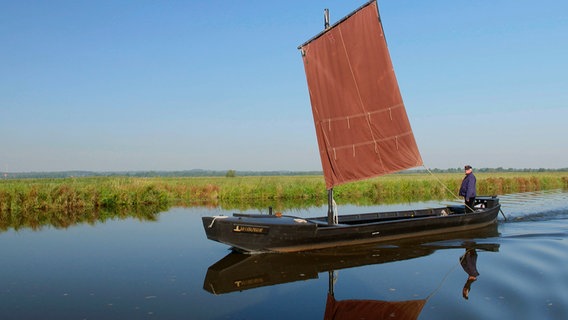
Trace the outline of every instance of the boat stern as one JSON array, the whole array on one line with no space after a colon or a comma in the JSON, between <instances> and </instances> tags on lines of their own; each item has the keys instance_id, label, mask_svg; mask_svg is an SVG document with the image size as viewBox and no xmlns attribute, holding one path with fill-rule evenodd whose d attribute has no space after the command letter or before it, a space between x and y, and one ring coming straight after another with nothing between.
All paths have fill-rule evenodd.
<instances>
[{"instance_id":1,"label":"boat stern","mask_svg":"<svg viewBox=\"0 0 568 320\"><path fill-rule=\"evenodd\" d=\"M480 196L476 197L475 202L475 207L481 206L479 207L483 208L493 208L499 206L500 206L499 199L498 197L494 195L495 196Z\"/></svg>"},{"instance_id":2,"label":"boat stern","mask_svg":"<svg viewBox=\"0 0 568 320\"><path fill-rule=\"evenodd\" d=\"M250 214L235 214L231 216L202 217L204 229L208 239L222 243L230 246L235 250L243 252L279 252L289 251L289 247L304 246L309 245L316 235L317 231L317 224L299 217L289 216L285 216Z\"/></svg>"}]
</instances>

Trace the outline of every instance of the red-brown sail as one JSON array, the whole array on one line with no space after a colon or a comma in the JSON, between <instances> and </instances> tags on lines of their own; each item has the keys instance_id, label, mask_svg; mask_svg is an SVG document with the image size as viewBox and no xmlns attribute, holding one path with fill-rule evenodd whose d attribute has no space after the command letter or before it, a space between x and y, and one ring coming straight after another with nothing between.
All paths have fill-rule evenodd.
<instances>
[{"instance_id":1,"label":"red-brown sail","mask_svg":"<svg viewBox=\"0 0 568 320\"><path fill-rule=\"evenodd\" d=\"M319 149L327 188L340 184L395 172L422 165L422 160L407 116L391 61L379 16L376 1L372 1L310 41L301 46Z\"/></svg>"},{"instance_id":2,"label":"red-brown sail","mask_svg":"<svg viewBox=\"0 0 568 320\"><path fill-rule=\"evenodd\" d=\"M324 320L376 319L417 320L427 300L426 299L418 300L400 301L394 302L374 300L350 300L338 301L329 293L327 299Z\"/></svg>"}]
</instances>

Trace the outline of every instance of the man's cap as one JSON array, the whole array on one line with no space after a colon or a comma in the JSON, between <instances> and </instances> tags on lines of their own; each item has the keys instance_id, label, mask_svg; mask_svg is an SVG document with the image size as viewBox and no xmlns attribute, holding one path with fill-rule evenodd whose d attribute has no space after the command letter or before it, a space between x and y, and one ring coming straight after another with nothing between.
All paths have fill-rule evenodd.
<instances>
[{"instance_id":1,"label":"man's cap","mask_svg":"<svg viewBox=\"0 0 568 320\"><path fill-rule=\"evenodd\" d=\"M469 165L467 165L463 168L466 170L472 169L473 168Z\"/></svg>"}]
</instances>

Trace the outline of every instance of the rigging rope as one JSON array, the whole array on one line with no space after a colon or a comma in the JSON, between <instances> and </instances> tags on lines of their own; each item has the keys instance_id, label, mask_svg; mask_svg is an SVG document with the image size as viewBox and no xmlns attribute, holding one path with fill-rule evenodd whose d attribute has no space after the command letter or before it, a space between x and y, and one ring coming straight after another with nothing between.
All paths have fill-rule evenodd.
<instances>
[{"instance_id":1,"label":"rigging rope","mask_svg":"<svg viewBox=\"0 0 568 320\"><path fill-rule=\"evenodd\" d=\"M457 197L455 193L447 186L436 176L434 174L425 164L422 164L422 167L427 170L429 174L433 176L432 177L436 178L436 181L443 186L446 191L451 194L455 201L461 201L463 200L458 197ZM474 208L469 208L472 209Z\"/></svg>"},{"instance_id":2,"label":"rigging rope","mask_svg":"<svg viewBox=\"0 0 568 320\"><path fill-rule=\"evenodd\" d=\"M431 175L437 180L437 182L441 184L445 189L447 191L454 197L454 200L461 201L461 199L455 195L455 193L451 190L436 176L434 174L424 163L422 167Z\"/></svg>"},{"instance_id":3,"label":"rigging rope","mask_svg":"<svg viewBox=\"0 0 568 320\"><path fill-rule=\"evenodd\" d=\"M436 179L445 189L447 191L454 197L454 200L458 201L462 201L462 199L461 199L455 195L455 193L448 188L437 176L435 176L433 172L427 167L423 163L422 167ZM466 207L473 211L473 208L469 207L466 203Z\"/></svg>"}]
</instances>

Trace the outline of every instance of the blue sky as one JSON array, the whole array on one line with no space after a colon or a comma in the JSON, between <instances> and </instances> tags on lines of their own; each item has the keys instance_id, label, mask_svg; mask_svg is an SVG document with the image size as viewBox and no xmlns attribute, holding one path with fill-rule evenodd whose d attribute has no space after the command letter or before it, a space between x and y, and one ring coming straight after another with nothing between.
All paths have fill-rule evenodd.
<instances>
[{"instance_id":1,"label":"blue sky","mask_svg":"<svg viewBox=\"0 0 568 320\"><path fill-rule=\"evenodd\" d=\"M364 3L358 0L308 1L10 1L0 0L0 171L16 172L78 170L111 171L136 170L187 170L195 168L217 170L321 170L302 61L296 47L323 29L323 8L330 8L332 23ZM381 0L379 6L395 70L415 135L427 168L456 168L468 163L476 167L553 168L568 167L567 119L568 115L568 0L527 1L523 0L453 0L421 1Z\"/></svg>"}]
</instances>

